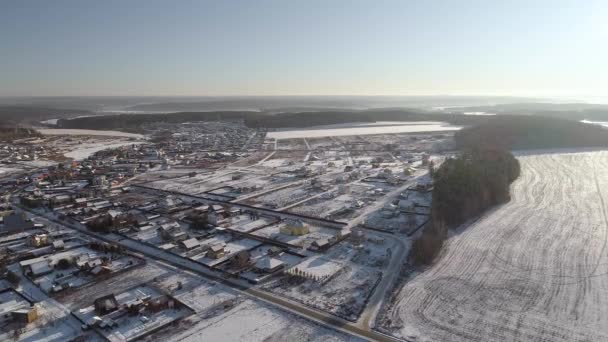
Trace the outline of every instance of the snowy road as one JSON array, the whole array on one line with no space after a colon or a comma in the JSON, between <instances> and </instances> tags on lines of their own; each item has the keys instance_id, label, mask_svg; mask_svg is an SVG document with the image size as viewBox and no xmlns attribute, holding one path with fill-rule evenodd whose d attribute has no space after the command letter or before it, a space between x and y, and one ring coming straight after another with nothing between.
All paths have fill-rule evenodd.
<instances>
[{"instance_id":1,"label":"snowy road","mask_svg":"<svg viewBox=\"0 0 608 342\"><path fill-rule=\"evenodd\" d=\"M493 210L471 225L460 230L449 239L438 261L426 271L417 275L403 286L388 314L390 321L380 324L384 331L391 331L396 336L428 341L608 341L608 264L606 199L608 195L608 152L588 152L583 153L527 155L519 157L522 167L522 175L512 186L512 201Z\"/></svg>"}]
</instances>

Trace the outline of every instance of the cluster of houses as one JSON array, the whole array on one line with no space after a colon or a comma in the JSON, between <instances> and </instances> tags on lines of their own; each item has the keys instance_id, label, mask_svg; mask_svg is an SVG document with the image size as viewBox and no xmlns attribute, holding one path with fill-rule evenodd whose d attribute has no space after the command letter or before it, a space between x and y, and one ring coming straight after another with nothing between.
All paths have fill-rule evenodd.
<instances>
[{"instance_id":1,"label":"cluster of houses","mask_svg":"<svg viewBox=\"0 0 608 342\"><path fill-rule=\"evenodd\" d=\"M14 143L0 145L0 163L17 163L27 161L33 161L41 159L51 159L58 155L56 150L49 146L42 144L37 144L27 143L23 142L12 142ZM31 138L26 140L30 141L34 139Z\"/></svg>"}]
</instances>

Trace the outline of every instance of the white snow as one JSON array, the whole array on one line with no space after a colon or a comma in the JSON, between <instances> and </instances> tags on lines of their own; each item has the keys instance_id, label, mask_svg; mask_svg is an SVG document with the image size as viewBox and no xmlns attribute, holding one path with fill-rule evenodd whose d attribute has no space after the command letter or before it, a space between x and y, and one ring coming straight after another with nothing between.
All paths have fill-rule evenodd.
<instances>
[{"instance_id":1,"label":"white snow","mask_svg":"<svg viewBox=\"0 0 608 342\"><path fill-rule=\"evenodd\" d=\"M325 328L267 306L256 303L250 300L245 300L236 306L216 316L201 320L196 325L185 331L172 334L168 341L196 342L203 341L266 342L299 341L337 342L342 341L362 341L331 329Z\"/></svg>"},{"instance_id":2,"label":"white snow","mask_svg":"<svg viewBox=\"0 0 608 342\"><path fill-rule=\"evenodd\" d=\"M86 158L90 156L99 151L107 149L115 148L128 145L137 144L137 142L127 141L122 142L109 144L100 142L98 143L91 143L89 144L85 143L77 146L73 146L77 148L73 150L64 154L66 158L71 158L77 160L81 160Z\"/></svg>"},{"instance_id":3,"label":"white snow","mask_svg":"<svg viewBox=\"0 0 608 342\"><path fill-rule=\"evenodd\" d=\"M99 136L111 136L122 137L139 138L143 138L143 135L139 134L122 132L118 131L97 130L77 129L52 129L38 129L38 133L39 132L44 135L76 135Z\"/></svg>"},{"instance_id":4,"label":"white snow","mask_svg":"<svg viewBox=\"0 0 608 342\"><path fill-rule=\"evenodd\" d=\"M325 126L317 126L305 129L299 129L268 132L267 138L284 139L336 136L369 135L374 134L401 133L423 132L444 131L454 131L463 128L459 126L455 126L440 122L409 122L405 123L385 122L378 122L370 124L353 124L348 127L331 125Z\"/></svg>"},{"instance_id":5,"label":"white snow","mask_svg":"<svg viewBox=\"0 0 608 342\"><path fill-rule=\"evenodd\" d=\"M6 167L0 167L0 175L6 173L10 173L22 171L21 169Z\"/></svg>"},{"instance_id":6,"label":"white snow","mask_svg":"<svg viewBox=\"0 0 608 342\"><path fill-rule=\"evenodd\" d=\"M430 269L415 276L401 288L387 314L389 320L382 323L382 329L398 336L420 341L608 341L608 307L606 266L608 262L608 224L606 202L608 183L608 152L588 152L584 153L553 153L519 156L522 168L522 175L512 186L512 201L488 212L479 220L467 227L462 227L448 240L440 257Z\"/></svg>"}]
</instances>

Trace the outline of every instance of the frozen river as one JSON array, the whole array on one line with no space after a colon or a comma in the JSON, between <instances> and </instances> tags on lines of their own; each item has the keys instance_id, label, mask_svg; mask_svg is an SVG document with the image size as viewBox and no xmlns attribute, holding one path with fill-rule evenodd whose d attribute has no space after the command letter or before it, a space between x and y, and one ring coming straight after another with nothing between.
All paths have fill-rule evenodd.
<instances>
[{"instance_id":1,"label":"frozen river","mask_svg":"<svg viewBox=\"0 0 608 342\"><path fill-rule=\"evenodd\" d=\"M305 129L290 129L268 132L267 137L278 139L307 138L334 136L366 135L377 134L406 133L444 131L453 131L461 129L462 127L440 122L425 121L419 122L382 122L360 123L354 123L331 125L309 127Z\"/></svg>"},{"instance_id":2,"label":"frozen river","mask_svg":"<svg viewBox=\"0 0 608 342\"><path fill-rule=\"evenodd\" d=\"M522 175L512 186L512 201L488 213L478 221L456 233L448 241L438 261L429 269L412 278L400 291L388 313L391 322L382 324L396 336L414 338L418 341L608 341L608 232L606 206L608 198L608 152L586 152L582 153L550 153L520 156Z\"/></svg>"}]
</instances>

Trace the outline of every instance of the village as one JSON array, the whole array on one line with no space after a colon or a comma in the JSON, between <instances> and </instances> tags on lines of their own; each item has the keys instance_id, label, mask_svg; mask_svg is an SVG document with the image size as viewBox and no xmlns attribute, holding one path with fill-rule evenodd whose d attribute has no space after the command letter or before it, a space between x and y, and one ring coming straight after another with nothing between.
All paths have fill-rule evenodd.
<instances>
[{"instance_id":1,"label":"village","mask_svg":"<svg viewBox=\"0 0 608 342\"><path fill-rule=\"evenodd\" d=\"M429 220L432 186L431 171L452 153L452 133L439 132L282 139L269 138L266 130L248 128L241 122L196 122L184 124L158 123L144 125L141 137L45 136L0 143L0 186L1 196L0 211L0 330L3 340L65 341L70 340L130 341L142 338L185 334L194 338L221 336L226 333L205 329L207 322L219 320L224 329L230 329L230 311L255 310L284 318L272 334L282 334L289 321L299 321L306 332L330 329L336 341L346 340L352 335L365 339L378 339L381 334L373 329L375 318L384 298L406 263L410 243ZM307 310L323 317L335 317L353 329L343 331L316 321ZM234 336L248 336L256 321L237 329Z\"/></svg>"}]
</instances>

